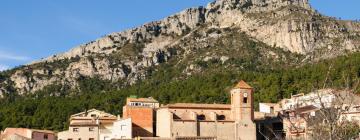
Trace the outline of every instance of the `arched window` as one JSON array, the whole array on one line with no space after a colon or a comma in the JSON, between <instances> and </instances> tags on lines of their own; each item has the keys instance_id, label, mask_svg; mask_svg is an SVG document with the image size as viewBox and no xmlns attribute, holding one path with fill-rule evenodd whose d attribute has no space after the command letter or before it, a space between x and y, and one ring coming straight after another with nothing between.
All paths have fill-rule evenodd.
<instances>
[{"instance_id":1,"label":"arched window","mask_svg":"<svg viewBox=\"0 0 360 140\"><path fill-rule=\"evenodd\" d=\"M243 103L247 104L246 103L248 102L247 97L244 97L243 99Z\"/></svg>"},{"instance_id":2,"label":"arched window","mask_svg":"<svg viewBox=\"0 0 360 140\"><path fill-rule=\"evenodd\" d=\"M217 120L225 120L226 119L225 115L217 115Z\"/></svg>"},{"instance_id":3,"label":"arched window","mask_svg":"<svg viewBox=\"0 0 360 140\"><path fill-rule=\"evenodd\" d=\"M197 116L197 120L206 120L206 119L205 115L202 114Z\"/></svg>"}]
</instances>

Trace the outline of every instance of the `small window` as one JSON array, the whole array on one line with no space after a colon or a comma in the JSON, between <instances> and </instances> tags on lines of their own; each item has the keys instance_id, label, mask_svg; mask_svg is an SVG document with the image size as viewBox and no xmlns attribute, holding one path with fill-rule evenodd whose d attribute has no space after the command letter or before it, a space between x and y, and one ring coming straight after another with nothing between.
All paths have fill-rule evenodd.
<instances>
[{"instance_id":1,"label":"small window","mask_svg":"<svg viewBox=\"0 0 360 140\"><path fill-rule=\"evenodd\" d=\"M244 97L243 99L243 103L247 103L248 101L247 102L247 97Z\"/></svg>"},{"instance_id":2,"label":"small window","mask_svg":"<svg viewBox=\"0 0 360 140\"><path fill-rule=\"evenodd\" d=\"M89 130L90 132L94 131L94 127L90 127Z\"/></svg>"},{"instance_id":3,"label":"small window","mask_svg":"<svg viewBox=\"0 0 360 140\"><path fill-rule=\"evenodd\" d=\"M121 125L121 130L125 130L126 129L126 125Z\"/></svg>"},{"instance_id":4,"label":"small window","mask_svg":"<svg viewBox=\"0 0 360 140\"><path fill-rule=\"evenodd\" d=\"M270 113L273 114L274 114L274 107L270 107Z\"/></svg>"},{"instance_id":5,"label":"small window","mask_svg":"<svg viewBox=\"0 0 360 140\"><path fill-rule=\"evenodd\" d=\"M217 120L225 120L226 119L225 115L218 115L217 118Z\"/></svg>"},{"instance_id":6,"label":"small window","mask_svg":"<svg viewBox=\"0 0 360 140\"><path fill-rule=\"evenodd\" d=\"M96 117L96 114L91 114L91 117Z\"/></svg>"},{"instance_id":7,"label":"small window","mask_svg":"<svg viewBox=\"0 0 360 140\"><path fill-rule=\"evenodd\" d=\"M89 140L94 140L94 138L89 138Z\"/></svg>"},{"instance_id":8,"label":"small window","mask_svg":"<svg viewBox=\"0 0 360 140\"><path fill-rule=\"evenodd\" d=\"M48 139L48 135L46 134L44 134L43 138L46 140Z\"/></svg>"},{"instance_id":9,"label":"small window","mask_svg":"<svg viewBox=\"0 0 360 140\"><path fill-rule=\"evenodd\" d=\"M79 132L79 128L73 128L73 132Z\"/></svg>"},{"instance_id":10,"label":"small window","mask_svg":"<svg viewBox=\"0 0 360 140\"><path fill-rule=\"evenodd\" d=\"M206 119L205 115L198 115L197 118L197 120L206 120Z\"/></svg>"}]
</instances>

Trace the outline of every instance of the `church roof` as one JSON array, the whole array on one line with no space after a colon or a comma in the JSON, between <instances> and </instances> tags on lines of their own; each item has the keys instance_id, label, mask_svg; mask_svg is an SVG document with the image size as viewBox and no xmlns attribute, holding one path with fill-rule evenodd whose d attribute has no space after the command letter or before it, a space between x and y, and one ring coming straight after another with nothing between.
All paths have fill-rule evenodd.
<instances>
[{"instance_id":1,"label":"church roof","mask_svg":"<svg viewBox=\"0 0 360 140\"><path fill-rule=\"evenodd\" d=\"M242 79L241 81L237 83L235 87L238 88L247 89L251 89L253 88L244 81Z\"/></svg>"},{"instance_id":2,"label":"church roof","mask_svg":"<svg viewBox=\"0 0 360 140\"><path fill-rule=\"evenodd\" d=\"M202 109L230 109L231 107L231 105L229 104L203 104L187 103L177 103L173 104L169 104L163 107L168 108L185 108Z\"/></svg>"}]
</instances>

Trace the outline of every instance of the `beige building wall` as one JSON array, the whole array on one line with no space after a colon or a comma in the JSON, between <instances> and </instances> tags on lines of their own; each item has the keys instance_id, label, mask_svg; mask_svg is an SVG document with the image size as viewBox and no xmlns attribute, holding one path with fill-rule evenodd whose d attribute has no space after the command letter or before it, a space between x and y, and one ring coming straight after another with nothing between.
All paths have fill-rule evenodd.
<instances>
[{"instance_id":1,"label":"beige building wall","mask_svg":"<svg viewBox=\"0 0 360 140\"><path fill-rule=\"evenodd\" d=\"M217 136L217 140L234 140L235 132L234 126L235 128L234 122L218 122L217 125L217 133L216 131Z\"/></svg>"},{"instance_id":2,"label":"beige building wall","mask_svg":"<svg viewBox=\"0 0 360 140\"><path fill-rule=\"evenodd\" d=\"M165 108L162 108L157 110L157 114L156 119L157 117L156 126L156 135L159 137L170 138L171 136L171 124L173 116L169 111L169 110Z\"/></svg>"},{"instance_id":3,"label":"beige building wall","mask_svg":"<svg viewBox=\"0 0 360 140\"><path fill-rule=\"evenodd\" d=\"M236 124L235 124L237 128L235 128L236 130L236 134L235 132L236 139L243 140L256 140L256 125L253 121L249 120L251 121L244 121L236 122Z\"/></svg>"},{"instance_id":4,"label":"beige building wall","mask_svg":"<svg viewBox=\"0 0 360 140\"><path fill-rule=\"evenodd\" d=\"M199 130L197 130L199 134L199 136L214 137L216 137L217 131L221 131L223 130L218 130L217 127L217 122L209 122L206 121L202 122L198 122L199 126Z\"/></svg>"},{"instance_id":5,"label":"beige building wall","mask_svg":"<svg viewBox=\"0 0 360 140\"><path fill-rule=\"evenodd\" d=\"M112 138L115 139L131 139L132 137L132 121L130 117L129 119L119 120L115 122L114 122L112 130Z\"/></svg>"},{"instance_id":6,"label":"beige building wall","mask_svg":"<svg viewBox=\"0 0 360 140\"><path fill-rule=\"evenodd\" d=\"M86 127L82 126L84 127L69 127L69 130L67 131L59 132L58 135L58 140L67 140L71 139L72 140L80 140L78 139L84 140L88 140L92 139L94 140L98 140L98 133L99 135L98 127L92 126ZM76 132L74 132L74 128L78 128L78 131ZM93 128L93 131L89 131L90 128Z\"/></svg>"},{"instance_id":7,"label":"beige building wall","mask_svg":"<svg viewBox=\"0 0 360 140\"><path fill-rule=\"evenodd\" d=\"M198 136L197 133L197 123L193 121L174 121L172 122L171 131L171 137L184 136Z\"/></svg>"},{"instance_id":8,"label":"beige building wall","mask_svg":"<svg viewBox=\"0 0 360 140\"><path fill-rule=\"evenodd\" d=\"M166 138L173 137L181 136L194 137L198 136L205 137L215 137L219 140L233 140L235 139L235 135L234 122L209 122L203 121L205 122L189 121L173 121L170 129L171 131L171 135ZM161 129L157 129L160 130L161 132Z\"/></svg>"}]
</instances>

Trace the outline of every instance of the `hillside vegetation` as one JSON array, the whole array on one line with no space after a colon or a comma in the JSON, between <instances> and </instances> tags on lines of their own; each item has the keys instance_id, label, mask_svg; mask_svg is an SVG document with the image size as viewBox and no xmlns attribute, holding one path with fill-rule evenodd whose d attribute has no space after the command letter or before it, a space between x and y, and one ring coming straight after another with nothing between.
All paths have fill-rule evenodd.
<instances>
[{"instance_id":1,"label":"hillside vegetation","mask_svg":"<svg viewBox=\"0 0 360 140\"><path fill-rule=\"evenodd\" d=\"M333 88L344 88L348 82L353 87L360 78L360 53L356 53L348 56L343 56L329 60L325 60L312 64L308 64L298 67L293 67L274 69L270 69L234 71L225 68L221 66L214 66L214 64L206 64L210 69L201 73L195 74L190 77L179 77L181 74L176 67L171 67L165 64L159 66L159 70L153 73L150 78L139 83L125 88L121 87L115 83L94 78L84 78L80 80L79 89L78 94L73 94L73 91L62 86L51 85L36 93L24 96L8 96L1 100L0 105L0 129L8 127L27 127L44 129L63 130L67 128L69 116L74 113L82 111L91 108L97 108L115 114L121 114L126 97L133 95L144 97L152 96L163 104L179 102L214 103L229 103L228 96L228 91L237 81L242 79L246 81L255 88L256 105L259 102L276 102L283 98L287 98L294 94L301 92L307 92L316 89L322 88L327 74L330 67L328 85Z\"/></svg>"}]
</instances>

